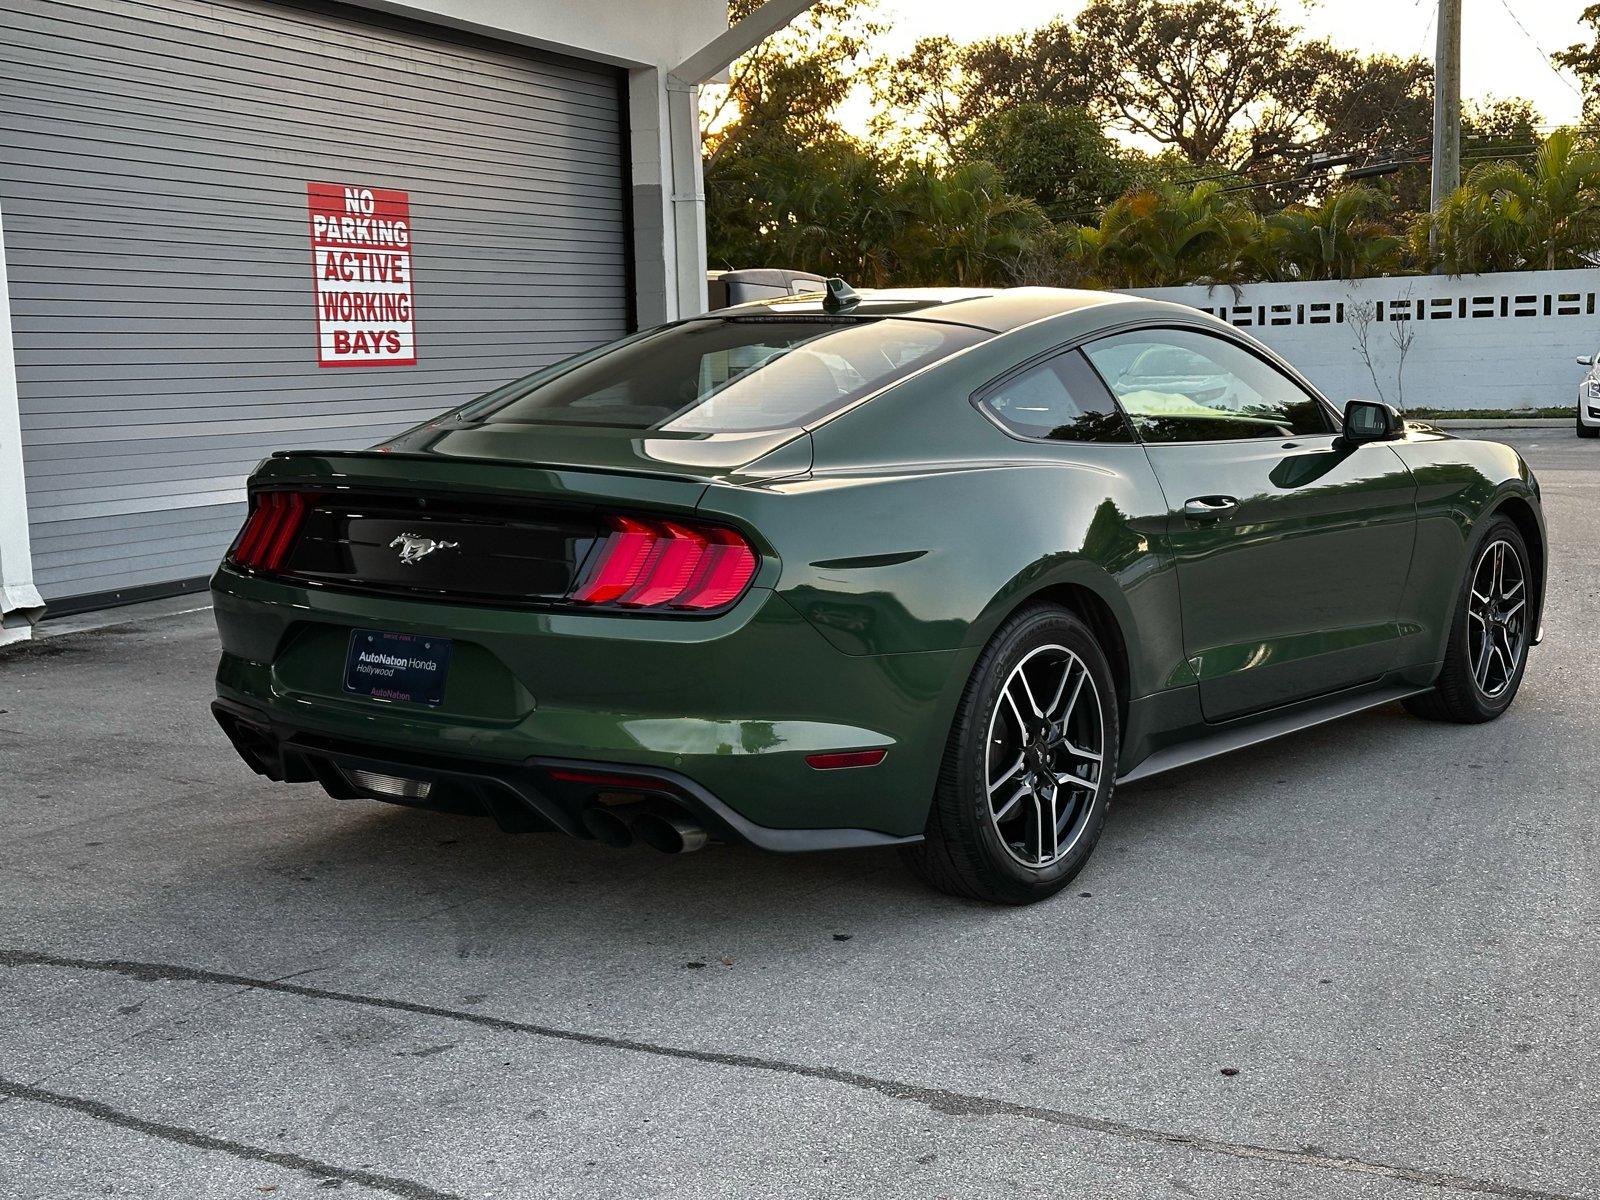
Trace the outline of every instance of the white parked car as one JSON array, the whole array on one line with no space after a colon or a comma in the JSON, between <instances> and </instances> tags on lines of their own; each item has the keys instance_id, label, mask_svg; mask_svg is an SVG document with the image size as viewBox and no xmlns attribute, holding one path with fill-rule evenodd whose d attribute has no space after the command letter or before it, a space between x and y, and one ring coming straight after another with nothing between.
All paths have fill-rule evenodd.
<instances>
[{"instance_id":1,"label":"white parked car","mask_svg":"<svg viewBox=\"0 0 1600 1200\"><path fill-rule=\"evenodd\" d=\"M1579 437L1591 438L1600 436L1600 352L1592 356L1581 356L1576 359L1578 365L1589 369L1578 385L1576 430Z\"/></svg>"}]
</instances>

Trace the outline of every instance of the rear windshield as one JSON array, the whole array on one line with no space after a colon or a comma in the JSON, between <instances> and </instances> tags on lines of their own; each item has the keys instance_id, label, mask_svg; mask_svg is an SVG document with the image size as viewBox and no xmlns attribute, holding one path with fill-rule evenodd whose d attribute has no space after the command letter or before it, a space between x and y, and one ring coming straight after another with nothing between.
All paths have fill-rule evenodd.
<instances>
[{"instance_id":1,"label":"rear windshield","mask_svg":"<svg viewBox=\"0 0 1600 1200\"><path fill-rule=\"evenodd\" d=\"M799 318L715 318L671 326L628 341L552 376L548 372L486 397L488 422L583 425L707 433L793 428L813 423L901 377L991 335L963 326L891 318L867 321Z\"/></svg>"}]
</instances>

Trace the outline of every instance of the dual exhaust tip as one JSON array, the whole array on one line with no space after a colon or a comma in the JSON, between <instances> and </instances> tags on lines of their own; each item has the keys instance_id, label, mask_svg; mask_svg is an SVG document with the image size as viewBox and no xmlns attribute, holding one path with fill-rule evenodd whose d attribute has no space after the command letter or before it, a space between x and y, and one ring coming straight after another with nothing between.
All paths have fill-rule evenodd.
<instances>
[{"instance_id":1,"label":"dual exhaust tip","mask_svg":"<svg viewBox=\"0 0 1600 1200\"><path fill-rule=\"evenodd\" d=\"M637 840L663 853L678 854L700 850L708 843L708 835L702 826L681 815L667 815L631 806L607 807L593 803L583 810L582 819L586 828L598 841L616 848L626 848Z\"/></svg>"}]
</instances>

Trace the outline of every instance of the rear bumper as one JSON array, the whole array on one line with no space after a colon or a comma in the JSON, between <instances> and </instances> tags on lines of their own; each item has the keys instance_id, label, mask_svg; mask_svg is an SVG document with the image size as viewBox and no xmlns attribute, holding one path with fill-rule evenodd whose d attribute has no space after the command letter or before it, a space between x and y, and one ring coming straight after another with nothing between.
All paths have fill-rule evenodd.
<instances>
[{"instance_id":1,"label":"rear bumper","mask_svg":"<svg viewBox=\"0 0 1600 1200\"><path fill-rule=\"evenodd\" d=\"M219 700L212 705L216 719L244 761L257 772L279 783L319 783L335 798L372 798L424 808L492 817L507 832L555 832L592 839L582 817L583 808L593 803L597 788L562 776L585 774L616 781L605 786L614 793L630 780L644 804L658 804L664 812L687 814L717 839L775 852L800 852L909 844L922 840L921 835L898 837L862 828L774 829L751 822L694 781L678 773L567 759L532 758L520 763L479 762L411 752L391 747L348 743L287 728L261 712ZM428 795L417 800L378 794L361 785L361 772L427 783Z\"/></svg>"},{"instance_id":2,"label":"rear bumper","mask_svg":"<svg viewBox=\"0 0 1600 1200\"><path fill-rule=\"evenodd\" d=\"M339 593L223 571L212 582L223 653L217 676L219 720L255 732L271 753L255 756L234 736L242 755L271 778L339 785L341 766L404 767L457 781L443 790L476 797L469 806L504 819L511 804L539 818L527 828L554 828L586 837L573 796L547 777L553 763L651 776L669 783L681 806L720 836L770 850L799 850L887 844L920 837L955 703L971 665L967 650L861 657L837 650L775 593L755 589L729 612L701 620L526 611ZM345 649L353 628L449 637L455 645L443 703L436 709L374 701L343 692ZM818 771L805 763L808 754L869 748L888 750L878 766Z\"/></svg>"}]
</instances>

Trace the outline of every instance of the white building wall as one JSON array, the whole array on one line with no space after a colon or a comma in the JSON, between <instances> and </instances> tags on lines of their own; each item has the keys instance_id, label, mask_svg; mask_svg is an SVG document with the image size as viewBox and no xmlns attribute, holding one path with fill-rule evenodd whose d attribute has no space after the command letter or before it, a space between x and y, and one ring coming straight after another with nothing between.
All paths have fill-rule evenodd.
<instances>
[{"instance_id":1,"label":"white building wall","mask_svg":"<svg viewBox=\"0 0 1600 1200\"><path fill-rule=\"evenodd\" d=\"M1331 282L1256 284L1235 289L1196 287L1138 289L1135 294L1198 307L1246 330L1289 359L1337 404L1351 398L1380 399L1412 408L1481 409L1573 405L1582 370L1573 359L1600 350L1600 268L1571 271L1491 274L1458 278L1431 276ZM1366 357L1361 350L1362 316L1369 316Z\"/></svg>"}]
</instances>

